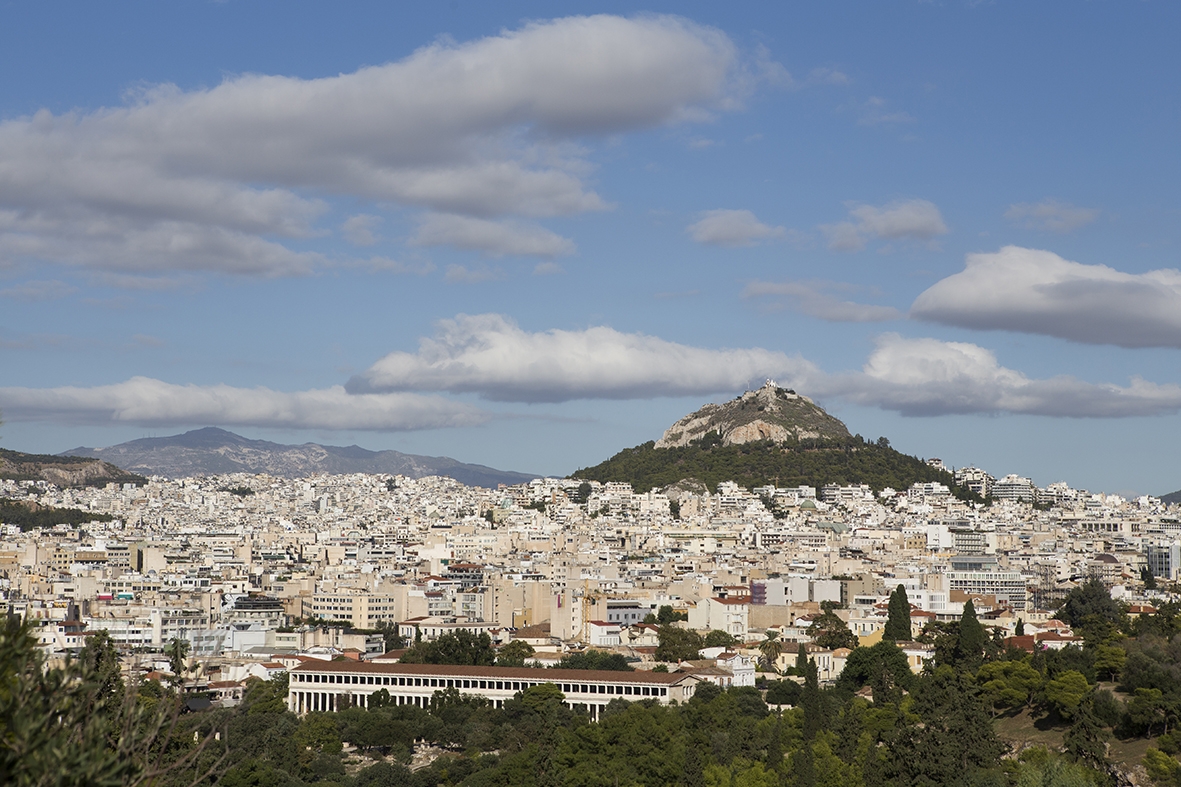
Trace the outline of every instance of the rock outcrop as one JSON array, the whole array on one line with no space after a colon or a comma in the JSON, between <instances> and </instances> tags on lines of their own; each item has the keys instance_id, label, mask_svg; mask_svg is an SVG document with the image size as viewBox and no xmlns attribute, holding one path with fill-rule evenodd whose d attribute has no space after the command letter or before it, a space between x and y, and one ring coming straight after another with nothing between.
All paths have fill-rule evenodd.
<instances>
[{"instance_id":1,"label":"rock outcrop","mask_svg":"<svg viewBox=\"0 0 1181 787\"><path fill-rule=\"evenodd\" d=\"M724 446L764 440L779 441L822 438L831 439L847 439L851 434L842 422L828 414L810 399L770 382L755 391L749 391L724 404L708 404L674 423L655 444L658 449L684 446L711 433L716 433Z\"/></svg>"}]
</instances>

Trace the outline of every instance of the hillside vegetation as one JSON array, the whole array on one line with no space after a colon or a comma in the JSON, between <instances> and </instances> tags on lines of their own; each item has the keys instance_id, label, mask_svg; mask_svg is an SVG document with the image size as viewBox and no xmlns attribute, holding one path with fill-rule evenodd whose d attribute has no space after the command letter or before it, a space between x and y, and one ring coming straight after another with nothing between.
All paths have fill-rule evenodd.
<instances>
[{"instance_id":1,"label":"hillside vegetation","mask_svg":"<svg viewBox=\"0 0 1181 787\"><path fill-rule=\"evenodd\" d=\"M960 499L978 501L979 497L955 484L951 473L932 467L922 460L894 450L884 438L874 442L865 441L858 436L843 440L758 441L736 445L723 445L715 432L684 447L656 448L652 441L623 451L597 465L575 471L571 477L602 482L630 482L635 490L645 492L653 488L662 488L686 479L696 479L715 491L721 481L733 481L748 488L771 484L782 487L806 485L820 489L823 485L865 483L877 492L889 487L903 492L916 482L938 482L946 484Z\"/></svg>"},{"instance_id":2,"label":"hillside vegetation","mask_svg":"<svg viewBox=\"0 0 1181 787\"><path fill-rule=\"evenodd\" d=\"M108 462L89 457L30 454L0 448L0 480L27 481L45 481L61 487L104 486L108 483L133 483L139 485L147 483L144 477L126 471Z\"/></svg>"}]
</instances>

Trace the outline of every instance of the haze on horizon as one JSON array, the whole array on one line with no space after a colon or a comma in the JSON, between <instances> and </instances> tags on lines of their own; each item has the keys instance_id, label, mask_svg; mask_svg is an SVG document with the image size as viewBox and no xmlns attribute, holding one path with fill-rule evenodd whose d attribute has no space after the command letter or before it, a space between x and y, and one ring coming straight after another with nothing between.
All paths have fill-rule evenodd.
<instances>
[{"instance_id":1,"label":"haze on horizon","mask_svg":"<svg viewBox=\"0 0 1181 787\"><path fill-rule=\"evenodd\" d=\"M724 401L770 378L813 398L855 431L912 454L1101 491L1161 494L1181 487L1174 449L1181 425L1181 275L1178 212L1181 53L1172 41L1181 9L1164 4L910 2L838 4L568 3L558 18L548 3L454 3L421 8L274 2L6 8L0 32L0 296L0 447L48 453L212 426L275 442L357 445L561 475L649 439L706 401Z\"/></svg>"}]
</instances>

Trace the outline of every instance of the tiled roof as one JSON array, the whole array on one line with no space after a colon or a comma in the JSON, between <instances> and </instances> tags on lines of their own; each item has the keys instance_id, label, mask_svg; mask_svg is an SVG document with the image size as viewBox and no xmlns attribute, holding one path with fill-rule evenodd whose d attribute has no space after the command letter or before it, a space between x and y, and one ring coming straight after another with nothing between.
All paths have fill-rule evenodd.
<instances>
[{"instance_id":1,"label":"tiled roof","mask_svg":"<svg viewBox=\"0 0 1181 787\"><path fill-rule=\"evenodd\" d=\"M674 684L687 676L673 673L655 673L648 671L580 670L418 664L359 662L341 662L305 663L294 669L294 673L329 672L387 675L410 675L527 680L541 682L569 682L652 683Z\"/></svg>"}]
</instances>

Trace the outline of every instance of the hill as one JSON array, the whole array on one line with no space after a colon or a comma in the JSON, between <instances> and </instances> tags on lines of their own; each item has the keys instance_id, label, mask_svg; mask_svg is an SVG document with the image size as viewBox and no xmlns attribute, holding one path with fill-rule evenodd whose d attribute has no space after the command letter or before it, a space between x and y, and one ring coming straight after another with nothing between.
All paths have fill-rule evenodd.
<instances>
[{"instance_id":1,"label":"hill","mask_svg":"<svg viewBox=\"0 0 1181 787\"><path fill-rule=\"evenodd\" d=\"M0 480L29 481L44 481L62 487L104 486L108 483L145 483L146 479L141 476L128 472L103 459L80 456L62 456L30 454L0 448Z\"/></svg>"},{"instance_id":2,"label":"hill","mask_svg":"<svg viewBox=\"0 0 1181 787\"><path fill-rule=\"evenodd\" d=\"M711 404L681 419L666 431L662 440L626 449L602 463L576 471L571 477L589 480L630 482L638 492L671 485L687 479L697 480L715 491L719 482L730 480L748 488L766 485L785 487L807 485L819 489L828 484L865 483L878 492L887 487L903 491L915 483L936 481L947 485L957 497L968 500L981 499L967 490L955 486L953 474L893 449L884 437L874 443L850 434L844 424L808 399L770 384L721 405Z\"/></svg>"},{"instance_id":3,"label":"hill","mask_svg":"<svg viewBox=\"0 0 1181 787\"><path fill-rule=\"evenodd\" d=\"M846 440L852 438L845 424L827 413L810 399L769 382L757 391L750 391L724 404L708 404L674 423L654 445L658 448L684 447L712 432L720 436L723 447L768 439L775 442L813 439Z\"/></svg>"},{"instance_id":4,"label":"hill","mask_svg":"<svg viewBox=\"0 0 1181 787\"><path fill-rule=\"evenodd\" d=\"M65 453L69 456L92 457L114 462L141 473L175 478L236 473L267 474L284 477L300 477L315 474L382 473L399 474L417 478L430 475L448 476L470 486L494 487L501 483L515 484L534 479L535 475L494 469L483 465L463 463L447 457L418 456L390 450L372 451L355 446L341 447L316 444L288 445L249 439L219 428L209 427L167 437L140 439L105 448L77 448Z\"/></svg>"},{"instance_id":5,"label":"hill","mask_svg":"<svg viewBox=\"0 0 1181 787\"><path fill-rule=\"evenodd\" d=\"M1161 496L1162 503L1169 504L1181 503L1181 489L1168 494Z\"/></svg>"}]
</instances>

